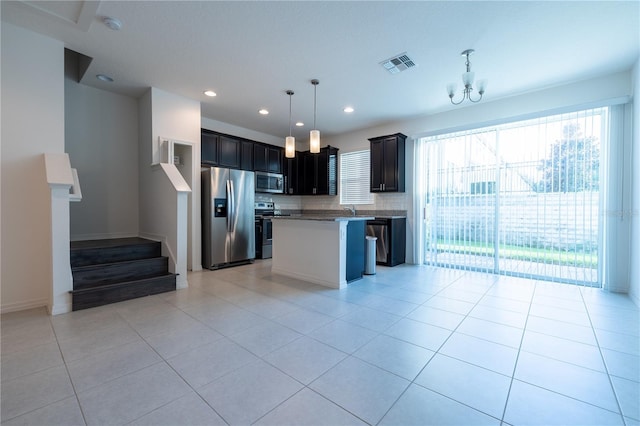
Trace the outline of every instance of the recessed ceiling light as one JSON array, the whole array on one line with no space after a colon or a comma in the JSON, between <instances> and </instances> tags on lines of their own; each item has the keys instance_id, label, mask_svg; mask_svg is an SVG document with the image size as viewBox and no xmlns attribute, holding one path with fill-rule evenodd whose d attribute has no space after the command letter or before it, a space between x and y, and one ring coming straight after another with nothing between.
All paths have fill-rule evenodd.
<instances>
[{"instance_id":1,"label":"recessed ceiling light","mask_svg":"<svg viewBox=\"0 0 640 426\"><path fill-rule=\"evenodd\" d=\"M264 115L268 115L269 113L269 111L268 110L263 108L263 109L258 110L259 114Z\"/></svg>"},{"instance_id":2,"label":"recessed ceiling light","mask_svg":"<svg viewBox=\"0 0 640 426\"><path fill-rule=\"evenodd\" d=\"M102 22L103 22L105 26L114 31L119 31L122 27L122 23L119 19L112 17L106 16L102 18Z\"/></svg>"},{"instance_id":3,"label":"recessed ceiling light","mask_svg":"<svg viewBox=\"0 0 640 426\"><path fill-rule=\"evenodd\" d=\"M108 82L112 82L114 81L113 78L110 77L106 75L102 74L98 74L97 76L96 74L96 78L101 81Z\"/></svg>"},{"instance_id":4,"label":"recessed ceiling light","mask_svg":"<svg viewBox=\"0 0 640 426\"><path fill-rule=\"evenodd\" d=\"M297 122L294 124L298 127L300 127L304 126L304 123L303 122Z\"/></svg>"},{"instance_id":5,"label":"recessed ceiling light","mask_svg":"<svg viewBox=\"0 0 640 426\"><path fill-rule=\"evenodd\" d=\"M348 106L343 109L343 111L346 113L350 113L354 112L354 108L349 106Z\"/></svg>"},{"instance_id":6,"label":"recessed ceiling light","mask_svg":"<svg viewBox=\"0 0 640 426\"><path fill-rule=\"evenodd\" d=\"M206 96L213 97L217 96L216 92L215 92L211 90L206 90L208 91L204 91L204 93Z\"/></svg>"}]
</instances>

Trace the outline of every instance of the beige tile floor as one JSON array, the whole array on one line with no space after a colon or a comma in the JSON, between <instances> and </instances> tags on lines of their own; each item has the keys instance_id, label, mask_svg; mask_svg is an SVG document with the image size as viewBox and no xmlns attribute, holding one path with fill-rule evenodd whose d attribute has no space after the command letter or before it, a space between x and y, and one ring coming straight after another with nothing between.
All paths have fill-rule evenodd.
<instances>
[{"instance_id":1,"label":"beige tile floor","mask_svg":"<svg viewBox=\"0 0 640 426\"><path fill-rule=\"evenodd\" d=\"M244 425L441 424L640 425L640 312L628 297L593 289L484 274L407 265L385 268L339 291L270 274L270 261L257 261L251 265L189 274L190 288L49 318L43 308L2 315L1 400L1 425L200 425L233 424Z\"/></svg>"}]
</instances>

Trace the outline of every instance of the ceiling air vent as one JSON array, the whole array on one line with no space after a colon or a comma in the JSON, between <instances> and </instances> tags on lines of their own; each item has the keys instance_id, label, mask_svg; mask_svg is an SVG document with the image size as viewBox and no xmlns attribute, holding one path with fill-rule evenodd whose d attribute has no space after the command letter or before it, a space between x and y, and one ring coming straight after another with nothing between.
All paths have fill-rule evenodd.
<instances>
[{"instance_id":1,"label":"ceiling air vent","mask_svg":"<svg viewBox=\"0 0 640 426\"><path fill-rule=\"evenodd\" d=\"M392 74L396 74L407 69L417 66L416 65L413 60L408 56L406 52L400 54L379 63L388 71Z\"/></svg>"}]
</instances>

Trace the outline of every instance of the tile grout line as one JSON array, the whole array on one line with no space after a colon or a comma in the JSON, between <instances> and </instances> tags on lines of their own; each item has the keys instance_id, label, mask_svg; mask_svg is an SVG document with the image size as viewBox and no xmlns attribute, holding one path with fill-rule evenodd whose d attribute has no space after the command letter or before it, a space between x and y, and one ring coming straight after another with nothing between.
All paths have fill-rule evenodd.
<instances>
[{"instance_id":1,"label":"tile grout line","mask_svg":"<svg viewBox=\"0 0 640 426\"><path fill-rule=\"evenodd\" d=\"M619 398L617 393L606 361L594 326L591 317L588 306L584 298L584 294L580 288L580 293L581 299L584 305L585 309L596 343L609 383L612 391L615 398L618 411L622 419L623 425L627 424L622 408L620 404Z\"/></svg>"},{"instance_id":2,"label":"tile grout line","mask_svg":"<svg viewBox=\"0 0 640 426\"><path fill-rule=\"evenodd\" d=\"M160 354L156 352L161 358L161 361L155 364L165 363L194 393L201 400L217 415L228 425L230 425L223 416L219 413L201 396L199 392L188 383L185 378L176 371ZM144 417L161 409L186 396L187 395L182 395L148 412L143 414L127 423L130 424ZM155 351L155 349L145 341L151 348ZM142 368L148 368L150 366ZM136 371L141 371L141 369Z\"/></svg>"},{"instance_id":3,"label":"tile grout line","mask_svg":"<svg viewBox=\"0 0 640 426\"><path fill-rule=\"evenodd\" d=\"M173 371L190 389L228 425L229 424L223 416L214 409L201 395L168 361L149 343L129 321L118 312L118 314L132 329L140 338L153 352L157 354L161 361L142 368L135 371L136 372L157 364L163 363ZM183 395L174 399L146 413L135 419L133 419L128 423L131 423L164 407L176 401L185 396ZM168 302L165 302L175 307L186 314L182 309ZM126 374L128 375L134 373L134 371ZM118 379L114 379L110 381L117 380ZM121 376L118 378L125 377Z\"/></svg>"},{"instance_id":4,"label":"tile grout line","mask_svg":"<svg viewBox=\"0 0 640 426\"><path fill-rule=\"evenodd\" d=\"M390 406L377 423L378 425L384 418L405 394L411 386L415 384L417 386L424 387L419 384L415 383L415 381L440 351L442 348L449 340L464 321L469 317L469 313L474 309L496 283L495 280L492 285L488 287L479 299L454 329L438 348L433 355L410 382L409 384ZM431 389L425 388L426 389L467 407L497 420L497 418L457 400ZM456 282L464 277L470 271L465 271L464 273L452 281L451 283L444 287L422 304L419 307L423 306L429 300L445 290ZM406 314L403 318L407 318ZM443 354L442 354L444 356L448 356Z\"/></svg>"},{"instance_id":5,"label":"tile grout line","mask_svg":"<svg viewBox=\"0 0 640 426\"><path fill-rule=\"evenodd\" d=\"M449 335L436 351L432 351L433 354L412 380L410 380L407 386L393 402L380 418L376 424L380 424L380 423L387 415L415 382L415 380L424 370L441 348L453 334L453 330ZM462 274L447 285L432 295L426 300L414 309L402 316L403 319L411 319L406 317L430 300L439 293L443 291L448 287L461 278L466 274ZM379 333L380 335L384 333ZM400 339L398 340L405 341ZM388 373L395 374L390 372ZM462 323L462 321L459 322Z\"/></svg>"},{"instance_id":6,"label":"tile grout line","mask_svg":"<svg viewBox=\"0 0 640 426\"><path fill-rule=\"evenodd\" d=\"M281 372L283 374L302 385L300 389L290 396L265 413L255 420L254 420L252 424L258 421L263 418L299 393L306 389L312 392L340 408L351 415L367 424L369 423L364 420L357 415L346 408L335 402L330 400L323 395L318 393L313 389L309 387L309 386L327 372L323 373L315 379L308 384L306 384L282 370L277 366L264 359L264 357L282 348L275 349L268 353L263 356L259 356L259 355L252 352L247 348L234 341L228 336L223 336L227 339L243 348L249 352L261 361L274 368ZM307 334L298 332L298 331L286 326L287 325L280 324L280 325L301 335L293 341L299 340L305 337L312 339L322 344L327 344L312 337ZM334 349L340 351L346 355L344 359L338 362L338 364L342 362L352 356L352 354L345 352L338 348L328 345ZM249 363L235 369L214 380L215 381L220 379L240 369L245 367L252 363ZM315 312L319 312L304 306L293 303L303 309L310 310ZM332 323L338 320L340 318L331 316L332 320L328 324ZM256 293L266 297L272 297L262 293L256 292ZM224 418L216 411L217 414L228 424ZM203 397L194 389L194 390L201 399ZM209 405L205 399L205 403L213 409L214 408ZM244 310L245 310L242 306L235 305ZM271 319L263 317L267 320L274 321ZM332 300L339 300L335 299L328 297ZM274 323L279 324L276 320ZM278 297L274 299L280 300ZM382 333L378 332L378 336ZM238 287L246 288L242 286ZM328 371L334 367L331 367ZM249 312L254 313L248 310L247 310ZM256 314L260 316L262 315Z\"/></svg>"},{"instance_id":7,"label":"tile grout line","mask_svg":"<svg viewBox=\"0 0 640 426\"><path fill-rule=\"evenodd\" d=\"M520 338L520 342L511 378L503 411L501 422L506 425L504 418L507 410L511 390L515 380L517 380L522 383L526 383L515 378L515 373L518 367L519 358L523 350L522 350L525 334L529 325L528 320L534 318L531 313L536 305L535 301L535 295L546 294L543 290L546 290L542 282L533 281L533 292L529 301L527 315L522 330L522 334ZM481 305L482 300L486 297L491 290L496 288L497 281L495 281L488 287L487 287L475 303L471 310L464 315L454 330L451 330L448 336L436 351L432 351L433 355L428 360L425 365L421 368L419 373L417 374L407 387L391 405L389 409L384 413L378 423L380 423L393 407L397 405L398 402L407 391L410 386L415 383L416 378L420 375L433 359L436 354L440 354L443 356L448 356L441 353L440 351L447 342L452 337L454 333L462 333L458 331L462 324L469 318L476 318L471 316L471 311L477 306ZM627 424L629 420L625 420L624 414L622 411L619 398L613 383L614 377L609 372L604 356L604 351L606 348L600 346L600 344L595 333L594 323L596 316L592 317L588 308L587 313L589 320L591 331L596 340L596 346L598 346L600 357L605 367L605 374L607 374L610 384L616 398L618 413L610 410L612 414L619 414L622 418L623 424ZM291 302L287 299L281 298L274 294L257 291L249 287L251 285L255 286L255 283L247 283L243 281L245 285L229 283L235 287L248 290L261 296L291 303L302 309L321 313L319 310L313 309L303 305L298 305L295 303ZM72 380L69 371L69 367L62 353L60 341L50 318L49 322L53 330L56 341L57 348L62 357L63 364L65 365L66 373L72 387L84 422L87 423L86 418L78 397L78 393ZM448 284L438 289L435 294L431 294L427 300L416 306L409 312L396 316L407 319L409 314L422 306L437 295L445 297L441 294L449 289L453 289L452 286L469 274L465 271L461 276L456 277ZM283 401L279 403L273 408L261 416L257 421L276 409L306 388L310 390L324 399L332 403L359 419L359 417L339 404L325 397L301 382L302 388L295 392ZM264 318L275 323L278 322L273 319L264 317L262 314L258 314L243 306L237 305L234 302L220 298L225 301L225 302L235 306L242 310ZM175 307L209 329L216 331L214 328L194 317L187 312L183 311L187 306L191 306L191 303L186 306L179 307L167 301L164 301ZM446 398L456 402L464 406L484 414L487 414L483 410L485 406L483 404L483 409L479 409L475 408L428 388L431 391ZM564 395L562 393L531 384L537 388L546 390L555 394L588 404L602 409L602 407L582 401L577 398ZM132 326L130 322L125 319L124 320L136 333L146 345L151 346L149 342L144 338L140 334L136 328ZM139 418L154 412L178 400L180 398L177 398L158 407L145 414L141 415ZM56 401L27 412L14 417L12 419L38 410L55 404L61 401ZM324 294L320 295L338 302L353 303ZM587 303L585 297L586 295L585 290L580 289L583 306L587 307ZM204 403L226 423L228 422L212 407L205 400ZM385 369L385 368L376 366L375 364L371 364L365 360L362 361L378 368L391 374L394 374L399 377L403 377ZM152 346L151 348L154 352L160 356L160 360L168 364L167 360L158 353ZM200 399L203 399L196 389L187 383L188 387L199 396ZM378 309L370 307L366 305L362 305L359 303L355 303L355 305L378 311ZM352 353L346 353L346 358L359 359ZM169 366L183 381L187 381L170 365ZM385 331L371 330L377 332L376 336L384 335ZM300 339L307 334L291 329L301 334ZM305 292L311 293L316 289L306 289ZM454 294L454 297L447 297L449 300L457 301ZM264 358L256 355L258 359L267 362ZM245 367L250 364L245 364L244 366L232 371L236 371L239 369ZM342 319L333 317L331 322L335 322L336 319ZM349 323L356 326L363 327L356 323ZM293 376L289 376L288 374L283 372L283 373L297 381ZM127 342L117 346L119 347L128 344ZM389 312L381 311L391 315L396 315ZM290 328L285 325L278 323L285 328ZM222 336L231 341L228 336L222 335ZM595 307L594 309L593 316L597 313ZM122 318L122 314L116 311L118 315ZM368 345L367 342L360 347ZM280 371L278 367L272 366ZM411 285L408 281L407 286ZM554 321L560 321L558 320L550 319ZM134 371L139 371L142 369L138 369ZM437 310L441 308L433 308ZM475 336L471 336L474 337L481 339ZM407 289L411 291L413 289ZM355 353L359 349L356 349ZM75 362L75 360L69 363ZM423 387L417 384L415 385ZM493 416L490 417L495 418L497 418ZM323 372L320 377L324 374ZM211 295L217 297L219 296ZM131 374L131 372L126 374ZM467 362L462 360L460 361Z\"/></svg>"},{"instance_id":8,"label":"tile grout line","mask_svg":"<svg viewBox=\"0 0 640 426\"><path fill-rule=\"evenodd\" d=\"M302 387L296 392L256 419L253 423L258 421L267 415L275 410L283 404L301 392L305 389L309 390L320 396L350 414L366 423L366 421L350 411L344 407L335 402L328 399L322 395L318 393L313 389L308 386L315 381L324 374L324 373L314 380L308 385L302 382L268 361L263 358L265 356L282 348L275 349L263 356L253 353L250 349L246 348L233 340L229 336L223 335L223 337L227 339L231 342L241 347L246 350L253 355L259 360L276 369L288 377L302 385ZM294 340L295 341L307 337L312 339L323 344L327 344L303 333L301 333L285 325L280 324L282 326L301 335ZM215 412L222 418L225 423L229 424L224 417L213 408L200 394L196 389L192 388L201 399ZM252 363L258 361L253 361L250 363L244 365L233 370L228 372L222 376L217 378L209 384L214 382L226 376L243 368ZM343 360L339 361L338 364L348 358L352 356L352 355L330 345L327 345L345 354L346 356ZM262 317L262 315L256 314L246 309L245 308L225 299L222 299L228 302L233 304L239 308L254 314ZM304 306L293 303L295 305L307 310L311 310L315 312L319 312ZM339 319L335 317L331 316L332 320L328 324L332 323ZM266 297L272 297L262 293L256 292L256 293ZM274 320L264 317L267 320L272 321ZM207 327L212 328L215 332L215 329L205 324ZM230 283L237 286L239 285L232 283ZM255 328L253 327L249 327L248 329ZM238 286L242 288L246 288L242 286ZM280 300L278 297L274 299ZM179 374L176 370L176 374L180 375ZM279 324L275 321L273 323ZM199 321L197 318L193 318ZM249 289L247 290L254 291ZM330 299L334 300L333 298Z\"/></svg>"},{"instance_id":9,"label":"tile grout line","mask_svg":"<svg viewBox=\"0 0 640 426\"><path fill-rule=\"evenodd\" d=\"M53 323L52 316L49 316L49 322L55 337L57 347L60 353L65 370L69 381L72 387L77 404L83 419L85 425L88 425L87 419L83 408L80 402L78 392L70 374L66 359L60 345L56 331Z\"/></svg>"},{"instance_id":10,"label":"tile grout line","mask_svg":"<svg viewBox=\"0 0 640 426\"><path fill-rule=\"evenodd\" d=\"M262 361L303 385L303 387L299 390L254 421L256 422L296 395L307 387L306 385L267 361L261 356L252 352L252 351L231 339L231 337L221 333L217 330L186 312L180 307L176 307L195 320L221 335L222 339L226 339L232 343L237 345L256 357L258 360ZM166 360L165 361L188 386L195 392L198 397L218 415L228 426L229 422L212 406L204 398L197 389L193 388ZM219 377L200 387L202 388L235 372L257 361L252 361L248 363L231 370ZM245 311L261 317L272 322L272 320L250 311L245 308L225 299L221 299ZM283 325L283 327L301 334L294 341L287 343L289 344L306 336L306 335ZM246 331L259 326L257 325L238 332ZM282 348L278 348L264 355L265 356L280 349ZM266 297L271 297L257 292L256 293ZM163 360L164 358L158 353ZM237 284L231 283L232 284L237 286ZM246 287L238 286L242 288Z\"/></svg>"},{"instance_id":11,"label":"tile grout line","mask_svg":"<svg viewBox=\"0 0 640 426\"><path fill-rule=\"evenodd\" d=\"M526 317L525 322L523 326L522 334L519 345L510 382L501 419L501 425L506 423L504 419L506 414L507 409L511 392L515 378L515 373L517 369L520 356L522 349L522 344L524 340L525 335L530 314L537 288L538 282L537 280L532 280L534 283L534 288L529 302L529 306Z\"/></svg>"},{"instance_id":12,"label":"tile grout line","mask_svg":"<svg viewBox=\"0 0 640 426\"><path fill-rule=\"evenodd\" d=\"M226 419L211 406L200 394L197 389L193 388L168 362L161 354L156 351L129 321L118 312L115 312L138 336L141 340L147 346L158 355L160 359L156 362L148 366L143 367L120 376L110 380L101 384L109 383L126 376L137 372L156 364L164 363L177 374L196 395L206 404L227 424L229 424ZM88 424L84 415L84 411L82 409L82 405L80 404L75 386L72 381L68 370L67 365L59 345L58 339L52 324L51 324L56 340L56 344L60 353L71 385L72 385L76 399L79 407L83 416L83 421ZM133 422L170 404L183 397L181 396L170 401L165 404L150 411L131 421ZM315 391L293 377L284 372L283 373L290 377L294 380L298 381L303 387L297 392L294 395L298 393L302 390L306 388L312 391L317 394ZM35 409L19 415L15 417L18 417L24 415L62 401L55 401L42 407L39 407ZM245 367L251 363L239 367L233 370L228 372L222 376L215 379L217 380L228 375ZM253 354L257 359L267 363L262 357L252 352L248 349L243 347L245 349L249 352ZM332 401L330 401L334 404L338 406L353 415L357 418L360 419L356 414L352 413L347 409ZM238 344L241 348L242 346L230 339L229 336L221 335L234 344ZM213 330L216 331L216 330L206 324L202 322L196 318L192 317L193 318L204 325ZM106 350L114 349L131 343L131 342L116 346L117 347L112 348ZM181 311L190 316L190 315L182 310L182 308L172 305ZM286 401L286 400L281 403L277 405L274 409L276 408ZM300 339L306 335L301 333ZM348 357L352 355L346 353L344 354ZM273 366L275 368L279 370L279 367ZM319 395L326 399L323 395L318 394ZM337 318L333 318L334 322ZM202 386L207 386L206 384ZM287 400L291 398L290 396Z\"/></svg>"},{"instance_id":13,"label":"tile grout line","mask_svg":"<svg viewBox=\"0 0 640 426\"><path fill-rule=\"evenodd\" d=\"M566 395L560 392L550 389L541 386L536 384L522 381L526 383L537 388L542 389L567 398L589 405L602 410L608 411L614 414L620 414L623 418L623 424L625 424L624 417L618 404L619 412L617 413L609 409L602 407L590 402L584 401L578 398L572 396ZM534 355L546 358L573 365L581 368L588 369L595 372L602 373L602 372L598 370L594 370L590 368L584 367L581 365L575 364L571 362L560 360L543 355L533 353ZM521 347L518 351L518 355L516 360L516 364L514 367L514 372L509 390L508 396L510 395L512 385L515 378L515 371L517 368L517 362L522 351ZM525 322L525 328L523 331L523 336L521 340L521 346L524 339L524 334L526 331L526 326L530 313L527 313L527 322ZM533 297L535 294L535 289L532 297L530 307L533 306ZM611 383L611 378L609 376L608 372L606 372L610 382ZM591 327L592 331L595 334L593 327ZM555 320L554 321L563 322L565 321ZM506 404L505 407L505 413L502 415L506 414ZM536 280L536 284L540 282ZM600 350L599 345L595 345L599 348ZM556 335L551 337L557 337ZM604 357L603 360L603 365L604 363ZM564 340L569 340L568 338ZM613 390L612 383L611 385ZM546 335L548 334L542 333ZM537 290L537 284L536 287ZM617 401L617 395L616 398ZM508 397L507 401L508 403Z\"/></svg>"}]
</instances>

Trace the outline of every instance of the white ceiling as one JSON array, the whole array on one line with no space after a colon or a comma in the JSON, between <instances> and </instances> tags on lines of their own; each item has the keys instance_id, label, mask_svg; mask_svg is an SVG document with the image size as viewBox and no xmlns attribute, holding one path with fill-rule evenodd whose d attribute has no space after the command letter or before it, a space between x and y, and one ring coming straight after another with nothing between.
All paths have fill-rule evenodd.
<instances>
[{"instance_id":1,"label":"white ceiling","mask_svg":"<svg viewBox=\"0 0 640 426\"><path fill-rule=\"evenodd\" d=\"M477 51L471 58L476 77L489 80L484 102L552 86L630 69L638 58L640 47L640 1L415 1L291 1L287 2L209 1L2 1L2 19L63 41L65 46L94 59L81 83L137 97L150 86L201 101L203 116L276 136L286 136L289 131L289 100L284 91L293 90L293 121L305 121L305 128L294 128L294 136L305 139L313 124L313 78L319 79L317 126L325 136L461 107L452 107L446 93L447 83L456 82L461 87L460 76L465 67L460 52L471 47ZM378 64L382 61L405 51L418 66L392 76ZM123 28L115 33L101 23L102 16L113 16L123 21ZM115 78L113 83L103 83L94 78L99 72ZM210 88L219 96L208 99L202 92ZM348 115L341 110L348 104L356 110ZM270 110L268 117L257 114L260 107Z\"/></svg>"}]
</instances>

